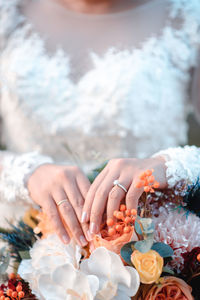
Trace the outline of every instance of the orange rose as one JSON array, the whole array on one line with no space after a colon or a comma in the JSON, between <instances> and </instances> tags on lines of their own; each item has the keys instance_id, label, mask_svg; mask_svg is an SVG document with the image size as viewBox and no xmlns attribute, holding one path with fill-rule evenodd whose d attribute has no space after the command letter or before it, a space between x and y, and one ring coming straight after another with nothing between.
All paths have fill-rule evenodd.
<instances>
[{"instance_id":1,"label":"orange rose","mask_svg":"<svg viewBox=\"0 0 200 300\"><path fill-rule=\"evenodd\" d=\"M181 279L171 276L167 277L161 278L161 286L159 285L153 285L153 287L152 287L144 298L144 300L160 300L169 299L188 300L192 300L194 299L191 293L192 289L189 285L185 284L187 283Z\"/></svg>"},{"instance_id":2,"label":"orange rose","mask_svg":"<svg viewBox=\"0 0 200 300\"><path fill-rule=\"evenodd\" d=\"M163 264L163 258L156 252L157 251L151 250L145 253L141 253L140 251L136 250L132 253L131 258L131 260L133 264L138 272L139 273L141 282L146 284L150 284L158 280L162 272Z\"/></svg>"},{"instance_id":3,"label":"orange rose","mask_svg":"<svg viewBox=\"0 0 200 300\"><path fill-rule=\"evenodd\" d=\"M97 248L102 246L103 247L107 248L109 250L114 252L118 254L120 254L120 251L124 244L125 244L133 240L137 240L137 237L134 230L132 229L129 233L125 233L121 235L118 235L110 237L104 237L104 238L98 235L95 235L91 244L90 245L90 250L92 251Z\"/></svg>"}]
</instances>

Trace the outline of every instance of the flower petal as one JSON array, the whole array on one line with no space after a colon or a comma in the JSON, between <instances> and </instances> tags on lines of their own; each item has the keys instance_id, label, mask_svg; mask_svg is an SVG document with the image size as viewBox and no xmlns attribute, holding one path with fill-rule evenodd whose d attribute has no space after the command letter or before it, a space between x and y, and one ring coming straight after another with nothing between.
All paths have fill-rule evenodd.
<instances>
[{"instance_id":1,"label":"flower petal","mask_svg":"<svg viewBox=\"0 0 200 300\"><path fill-rule=\"evenodd\" d=\"M52 280L49 274L44 274L39 277L38 282L40 292L44 298L46 300L62 300L66 299L66 295L67 296L64 289L60 286L56 285L55 284Z\"/></svg>"}]
</instances>

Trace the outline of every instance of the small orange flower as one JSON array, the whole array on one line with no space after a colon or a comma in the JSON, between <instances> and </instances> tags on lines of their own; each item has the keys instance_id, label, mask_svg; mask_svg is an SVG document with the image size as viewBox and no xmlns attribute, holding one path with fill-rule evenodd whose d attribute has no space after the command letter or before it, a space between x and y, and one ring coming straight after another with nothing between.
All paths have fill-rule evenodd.
<instances>
[{"instance_id":1,"label":"small orange flower","mask_svg":"<svg viewBox=\"0 0 200 300\"><path fill-rule=\"evenodd\" d=\"M153 168L152 170L148 170L142 173L139 177L140 180L135 184L136 189L137 188L141 188L143 187L145 192L148 193L153 193L155 192L154 188L159 188L160 185L159 184L156 180L155 182L155 177L152 175L154 171Z\"/></svg>"}]
</instances>

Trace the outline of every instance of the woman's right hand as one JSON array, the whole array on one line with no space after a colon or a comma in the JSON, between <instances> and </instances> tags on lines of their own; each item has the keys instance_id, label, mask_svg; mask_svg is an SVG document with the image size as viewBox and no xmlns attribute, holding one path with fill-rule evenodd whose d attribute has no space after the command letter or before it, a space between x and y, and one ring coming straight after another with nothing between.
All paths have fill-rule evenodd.
<instances>
[{"instance_id":1,"label":"woman's right hand","mask_svg":"<svg viewBox=\"0 0 200 300\"><path fill-rule=\"evenodd\" d=\"M28 179L28 189L31 197L34 202L41 206L44 212L49 218L56 232L63 242L66 244L71 240L63 224L62 219L65 221L72 235L80 246L85 246L87 242L86 238L89 231L87 223L80 225L81 219L82 208L84 204L84 200L90 187L90 182L80 169L75 166L68 166L49 164L45 164L38 167ZM61 205L57 205L60 201L67 199Z\"/></svg>"}]
</instances>

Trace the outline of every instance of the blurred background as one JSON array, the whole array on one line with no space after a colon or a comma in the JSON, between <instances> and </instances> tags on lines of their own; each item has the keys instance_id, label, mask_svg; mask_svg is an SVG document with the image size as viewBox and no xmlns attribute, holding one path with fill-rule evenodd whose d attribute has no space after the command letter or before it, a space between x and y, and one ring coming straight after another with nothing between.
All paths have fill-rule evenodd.
<instances>
[{"instance_id":1,"label":"blurred background","mask_svg":"<svg viewBox=\"0 0 200 300\"><path fill-rule=\"evenodd\" d=\"M193 115L189 115L188 119L189 125L189 145L195 145L200 147L200 124L198 124L198 123L195 119Z\"/></svg>"}]
</instances>

